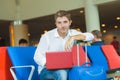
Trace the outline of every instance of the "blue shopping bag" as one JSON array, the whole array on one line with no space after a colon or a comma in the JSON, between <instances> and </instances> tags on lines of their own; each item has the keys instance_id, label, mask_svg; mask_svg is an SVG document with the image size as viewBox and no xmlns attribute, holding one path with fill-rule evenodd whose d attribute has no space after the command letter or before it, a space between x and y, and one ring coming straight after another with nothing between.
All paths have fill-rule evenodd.
<instances>
[{"instance_id":1,"label":"blue shopping bag","mask_svg":"<svg viewBox=\"0 0 120 80\"><path fill-rule=\"evenodd\" d=\"M69 72L69 80L106 80L107 79L106 72L104 68L105 67L89 64L91 63L85 63L81 66L74 66Z\"/></svg>"}]
</instances>

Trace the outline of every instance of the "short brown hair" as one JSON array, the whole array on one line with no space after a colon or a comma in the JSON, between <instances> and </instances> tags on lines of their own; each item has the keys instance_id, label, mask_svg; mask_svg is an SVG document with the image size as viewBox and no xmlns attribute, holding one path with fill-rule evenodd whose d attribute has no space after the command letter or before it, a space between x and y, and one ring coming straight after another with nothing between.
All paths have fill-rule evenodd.
<instances>
[{"instance_id":1,"label":"short brown hair","mask_svg":"<svg viewBox=\"0 0 120 80\"><path fill-rule=\"evenodd\" d=\"M23 43L28 44L28 41L27 40L22 38L22 39L19 40L19 45L21 44L25 44Z\"/></svg>"},{"instance_id":2,"label":"short brown hair","mask_svg":"<svg viewBox=\"0 0 120 80\"><path fill-rule=\"evenodd\" d=\"M64 16L68 18L68 20L71 20L71 14L64 10L60 10L58 11L57 11L54 17L55 17L55 21L58 17L63 17Z\"/></svg>"},{"instance_id":3,"label":"short brown hair","mask_svg":"<svg viewBox=\"0 0 120 80\"><path fill-rule=\"evenodd\" d=\"M94 36L95 34L97 38L102 38L102 34L101 31L97 30L93 30L92 33Z\"/></svg>"},{"instance_id":4,"label":"short brown hair","mask_svg":"<svg viewBox=\"0 0 120 80\"><path fill-rule=\"evenodd\" d=\"M117 39L117 37L115 36L113 36L113 39Z\"/></svg>"}]
</instances>

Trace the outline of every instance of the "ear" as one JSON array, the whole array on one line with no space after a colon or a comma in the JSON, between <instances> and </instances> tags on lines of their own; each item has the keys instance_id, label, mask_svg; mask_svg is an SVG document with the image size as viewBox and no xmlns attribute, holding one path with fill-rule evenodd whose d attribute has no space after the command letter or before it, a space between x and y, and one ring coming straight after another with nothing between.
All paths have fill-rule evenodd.
<instances>
[{"instance_id":1,"label":"ear","mask_svg":"<svg viewBox=\"0 0 120 80\"><path fill-rule=\"evenodd\" d=\"M70 26L72 24L72 20L70 20Z\"/></svg>"}]
</instances>

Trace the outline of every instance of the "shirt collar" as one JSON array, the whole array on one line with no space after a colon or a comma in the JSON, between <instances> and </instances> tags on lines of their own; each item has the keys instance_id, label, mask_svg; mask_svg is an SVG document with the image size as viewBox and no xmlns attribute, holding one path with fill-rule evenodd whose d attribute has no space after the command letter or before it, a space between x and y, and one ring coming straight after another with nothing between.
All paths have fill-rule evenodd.
<instances>
[{"instance_id":1,"label":"shirt collar","mask_svg":"<svg viewBox=\"0 0 120 80\"><path fill-rule=\"evenodd\" d=\"M57 29L56 27L54 37L60 37L57 31ZM72 34L70 29L69 28L67 36L71 36Z\"/></svg>"},{"instance_id":2,"label":"shirt collar","mask_svg":"<svg viewBox=\"0 0 120 80\"><path fill-rule=\"evenodd\" d=\"M57 29L56 27L54 34L55 37L59 37L59 35L57 31Z\"/></svg>"}]
</instances>

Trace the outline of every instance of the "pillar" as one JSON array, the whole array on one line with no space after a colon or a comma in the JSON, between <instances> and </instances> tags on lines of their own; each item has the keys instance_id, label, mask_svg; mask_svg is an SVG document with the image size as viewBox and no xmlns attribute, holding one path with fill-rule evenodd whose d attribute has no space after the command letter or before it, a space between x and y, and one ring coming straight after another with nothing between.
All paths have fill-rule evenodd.
<instances>
[{"instance_id":1,"label":"pillar","mask_svg":"<svg viewBox=\"0 0 120 80\"><path fill-rule=\"evenodd\" d=\"M9 29L10 33L10 42L11 46L18 46L20 44L18 44L20 39L23 38L29 41L28 32L28 26L26 24L22 24L16 25L11 24Z\"/></svg>"},{"instance_id":2,"label":"pillar","mask_svg":"<svg viewBox=\"0 0 120 80\"><path fill-rule=\"evenodd\" d=\"M91 32L93 30L100 30L100 24L99 17L98 8L93 2L93 0L85 0L85 16L86 26L87 32Z\"/></svg>"}]
</instances>

